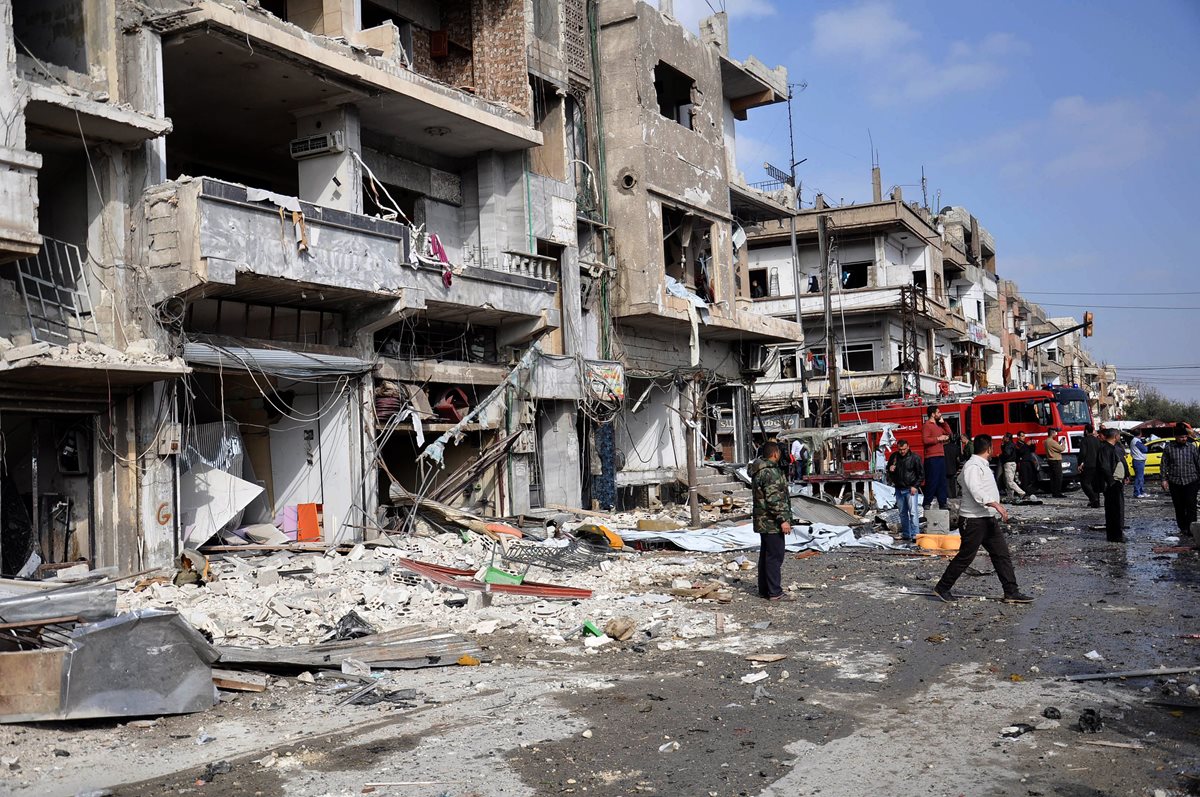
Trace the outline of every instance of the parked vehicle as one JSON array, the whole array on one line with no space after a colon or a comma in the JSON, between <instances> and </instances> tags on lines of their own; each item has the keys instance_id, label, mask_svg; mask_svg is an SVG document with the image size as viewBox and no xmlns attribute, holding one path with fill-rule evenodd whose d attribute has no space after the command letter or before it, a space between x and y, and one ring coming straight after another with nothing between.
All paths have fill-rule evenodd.
<instances>
[{"instance_id":1,"label":"parked vehicle","mask_svg":"<svg viewBox=\"0 0 1200 797\"><path fill-rule=\"evenodd\" d=\"M944 400L900 399L877 402L840 414L841 423L887 422L896 424L895 436L908 441L912 449L924 458L925 452L921 431L927 409L932 404L939 406L944 419L952 431L951 443L963 446L976 434L990 434L993 439L995 468L1004 434L1024 431L1042 462L1040 479L1048 480L1048 470L1045 466L1045 443L1050 426L1059 428L1058 437L1064 446L1063 465L1064 485L1078 481L1078 456L1084 433L1084 426L1092 421L1086 393L1078 388L1049 386L1045 389L985 392L967 396L952 396Z\"/></svg>"}]
</instances>

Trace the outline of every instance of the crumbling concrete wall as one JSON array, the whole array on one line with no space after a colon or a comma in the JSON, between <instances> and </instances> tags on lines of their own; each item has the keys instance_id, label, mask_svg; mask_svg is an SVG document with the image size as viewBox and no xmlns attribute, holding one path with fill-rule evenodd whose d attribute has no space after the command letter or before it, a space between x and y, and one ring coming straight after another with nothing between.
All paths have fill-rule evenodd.
<instances>
[{"instance_id":1,"label":"crumbling concrete wall","mask_svg":"<svg viewBox=\"0 0 1200 797\"><path fill-rule=\"evenodd\" d=\"M89 56L86 45L87 35L87 17L84 0L13 0L13 33L33 55L44 62L61 66L86 74L89 70Z\"/></svg>"}]
</instances>

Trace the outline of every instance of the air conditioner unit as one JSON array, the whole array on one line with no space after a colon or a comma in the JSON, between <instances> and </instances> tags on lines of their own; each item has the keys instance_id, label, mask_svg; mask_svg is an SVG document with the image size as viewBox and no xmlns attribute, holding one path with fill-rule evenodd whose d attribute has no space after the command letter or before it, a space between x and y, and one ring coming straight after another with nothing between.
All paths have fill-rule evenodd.
<instances>
[{"instance_id":1,"label":"air conditioner unit","mask_svg":"<svg viewBox=\"0 0 1200 797\"><path fill-rule=\"evenodd\" d=\"M300 160L343 152L345 148L344 139L342 131L335 131L329 133L325 133L294 139L289 144L290 157L294 160Z\"/></svg>"}]
</instances>

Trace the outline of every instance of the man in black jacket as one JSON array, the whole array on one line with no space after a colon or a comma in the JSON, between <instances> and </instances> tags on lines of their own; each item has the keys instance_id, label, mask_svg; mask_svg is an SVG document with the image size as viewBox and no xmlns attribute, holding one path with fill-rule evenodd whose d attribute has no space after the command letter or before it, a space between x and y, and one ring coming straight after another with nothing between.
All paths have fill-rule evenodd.
<instances>
[{"instance_id":1,"label":"man in black jacket","mask_svg":"<svg viewBox=\"0 0 1200 797\"><path fill-rule=\"evenodd\" d=\"M1106 535L1108 541L1116 543L1125 542L1123 530L1124 522L1124 499L1123 486L1128 476L1125 459L1117 445L1120 438L1120 430L1108 429L1105 433L1105 440L1100 444L1096 465L1096 486L1103 490L1105 511Z\"/></svg>"},{"instance_id":2,"label":"man in black jacket","mask_svg":"<svg viewBox=\"0 0 1200 797\"><path fill-rule=\"evenodd\" d=\"M1098 480L1098 464L1097 459L1103 445L1095 435L1093 425L1089 423L1084 428L1084 435L1081 442L1079 455L1080 485L1088 500L1088 506L1092 508L1100 508L1100 503L1096 487Z\"/></svg>"},{"instance_id":3,"label":"man in black jacket","mask_svg":"<svg viewBox=\"0 0 1200 797\"><path fill-rule=\"evenodd\" d=\"M900 527L902 539L907 542L913 542L919 530L919 509L921 498L919 488L924 476L922 459L911 449L907 440L899 440L895 450L889 458L887 465L887 472L889 480L896 490L896 499L900 514Z\"/></svg>"}]
</instances>

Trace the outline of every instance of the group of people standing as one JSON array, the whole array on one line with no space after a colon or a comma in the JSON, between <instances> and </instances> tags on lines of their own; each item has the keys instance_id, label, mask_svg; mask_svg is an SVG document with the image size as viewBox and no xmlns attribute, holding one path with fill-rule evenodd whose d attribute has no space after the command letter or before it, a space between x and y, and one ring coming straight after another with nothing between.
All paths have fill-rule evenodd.
<instances>
[{"instance_id":1,"label":"group of people standing","mask_svg":"<svg viewBox=\"0 0 1200 797\"><path fill-rule=\"evenodd\" d=\"M993 453L993 438L980 434L971 440L972 456L959 471L961 537L960 549L933 591L941 600L955 601L951 588L971 563L981 546L988 551L1008 602L1025 603L1032 599L1019 591L1010 556L999 521L1008 519L990 463ZM1124 485L1132 480L1135 498L1147 498L1144 473L1148 452L1143 433L1138 431L1128 447L1132 468L1126 461L1126 452L1119 429L1096 429L1088 423L1079 449L1079 478L1090 508L1105 507L1106 540L1117 544L1125 541ZM921 503L928 510L935 499L943 510L948 504L947 449L954 434L937 407L929 407L922 429L925 460L913 452L907 440L900 439L885 463L887 478L895 488L902 540L913 543L919 530ZM761 536L759 564L759 594L771 600L785 600L780 579L785 537L790 532L792 520L788 480L781 462L785 452L780 444L768 441L763 448L762 457L750 466L754 498L754 528ZM1172 498L1177 526L1187 536L1197 519L1197 498L1200 493L1200 450L1186 425L1179 422L1174 429L1174 439L1164 446L1161 464L1161 486ZM1038 477L1038 462L1024 431L1016 435L1006 434L1001 444L999 469L1010 492L1026 498L1034 492ZM1062 458L1064 447L1055 428L1051 428L1045 444L1052 496L1062 497ZM788 451L793 476L803 475L807 464L797 451Z\"/></svg>"}]
</instances>

